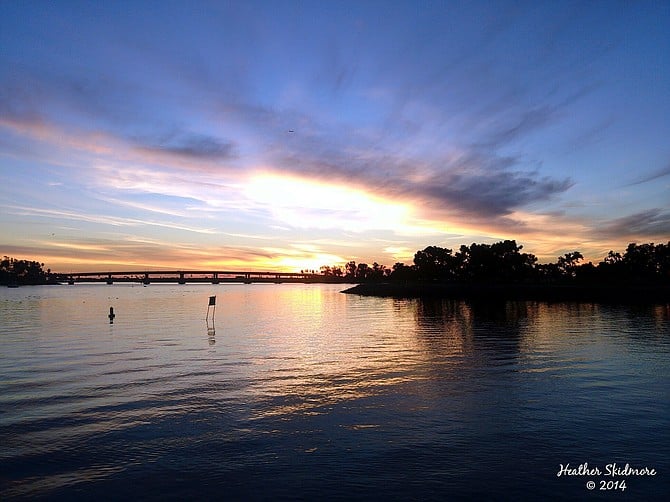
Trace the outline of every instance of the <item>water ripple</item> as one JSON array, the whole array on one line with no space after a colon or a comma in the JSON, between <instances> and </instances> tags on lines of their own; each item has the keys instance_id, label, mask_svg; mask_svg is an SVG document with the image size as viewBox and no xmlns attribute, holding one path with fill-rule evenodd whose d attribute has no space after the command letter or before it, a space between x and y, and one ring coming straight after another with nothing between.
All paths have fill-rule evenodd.
<instances>
[{"instance_id":1,"label":"water ripple","mask_svg":"<svg viewBox=\"0 0 670 502\"><path fill-rule=\"evenodd\" d=\"M336 287L303 285L243 288L231 286L79 287L44 289L0 295L0 437L3 472L0 476L0 498L131 498L154 499L166 493L175 498L227 496L232 499L319 497L326 493L336 498L440 499L446 494L486 497L485 485L493 483L509 497L583 497L583 488L554 476L559 462L632 462L667 470L670 456L670 309L660 306L638 309L590 304L547 304L539 302L477 303L362 298L339 294ZM205 325L202 306L212 292L223 299L214 330ZM636 496L650 499L665 492L667 478L636 484ZM113 301L118 318L109 326L105 314Z\"/></svg>"}]
</instances>

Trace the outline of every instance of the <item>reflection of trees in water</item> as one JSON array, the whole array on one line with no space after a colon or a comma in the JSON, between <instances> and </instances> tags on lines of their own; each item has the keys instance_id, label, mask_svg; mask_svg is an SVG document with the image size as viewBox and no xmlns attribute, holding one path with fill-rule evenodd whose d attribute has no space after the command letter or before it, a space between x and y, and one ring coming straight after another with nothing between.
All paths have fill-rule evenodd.
<instances>
[{"instance_id":1,"label":"reflection of trees in water","mask_svg":"<svg viewBox=\"0 0 670 502\"><path fill-rule=\"evenodd\" d=\"M661 327L663 326L667 327L670 322L670 303L668 304L636 304L624 306L626 315L631 321L645 320L649 319L657 325Z\"/></svg>"},{"instance_id":2,"label":"reflection of trees in water","mask_svg":"<svg viewBox=\"0 0 670 502\"><path fill-rule=\"evenodd\" d=\"M513 359L518 356L528 313L526 302L498 301L471 301L467 303L471 309L472 327L472 347L481 357L488 356L486 359L501 361L508 359Z\"/></svg>"},{"instance_id":3,"label":"reflection of trees in water","mask_svg":"<svg viewBox=\"0 0 670 502\"><path fill-rule=\"evenodd\" d=\"M462 353L467 340L471 338L472 321L470 308L463 301L432 299L420 299L415 301L415 320L417 328L417 336L428 348L433 354L450 355L457 353Z\"/></svg>"},{"instance_id":4,"label":"reflection of trees in water","mask_svg":"<svg viewBox=\"0 0 670 502\"><path fill-rule=\"evenodd\" d=\"M533 315L534 305L529 302L492 302L462 301L438 299L417 299L415 314L418 337L434 355L449 355L491 351L499 356L505 354L512 356L518 353L520 344L525 332L529 315Z\"/></svg>"},{"instance_id":5,"label":"reflection of trees in water","mask_svg":"<svg viewBox=\"0 0 670 502\"><path fill-rule=\"evenodd\" d=\"M613 335L620 342L625 340L646 350L655 343L666 346L670 343L670 304L632 304L626 305L599 303L561 302L554 303L544 302L509 302L508 305L516 303L519 307L525 310L525 317L519 324L522 345L521 350L525 351L542 344L553 338L555 343L569 339L591 340L594 336L606 334Z\"/></svg>"},{"instance_id":6,"label":"reflection of trees in water","mask_svg":"<svg viewBox=\"0 0 670 502\"><path fill-rule=\"evenodd\" d=\"M585 333L611 328L613 322L617 329L634 338L649 336L670 336L670 304L624 305L571 302L554 303L531 301L466 301L443 299L419 299L414 302L415 319L418 337L429 347L437 351L441 348L458 346L476 348L495 348L496 344L509 347L512 342L522 343L529 342L539 333L561 336L578 328Z\"/></svg>"},{"instance_id":7,"label":"reflection of trees in water","mask_svg":"<svg viewBox=\"0 0 670 502\"><path fill-rule=\"evenodd\" d=\"M608 314L616 318L617 331L624 334L632 343L643 347L647 350L656 345L667 347L670 343L670 304L644 305L611 306L602 308Z\"/></svg>"},{"instance_id":8,"label":"reflection of trees in water","mask_svg":"<svg viewBox=\"0 0 670 502\"><path fill-rule=\"evenodd\" d=\"M514 357L553 337L557 341L575 336L586 337L613 329L633 343L647 341L653 343L670 344L670 305L611 305L595 303L563 302L557 303L526 301L464 301L444 299L419 299L409 301L414 311L417 338L425 347L432 357L451 357L472 354L485 358L487 352L494 358Z\"/></svg>"},{"instance_id":9,"label":"reflection of trees in water","mask_svg":"<svg viewBox=\"0 0 670 502\"><path fill-rule=\"evenodd\" d=\"M662 326L664 325L666 329L670 326L670 304L666 304L664 305L656 305L649 307L650 312L653 318L656 323Z\"/></svg>"}]
</instances>

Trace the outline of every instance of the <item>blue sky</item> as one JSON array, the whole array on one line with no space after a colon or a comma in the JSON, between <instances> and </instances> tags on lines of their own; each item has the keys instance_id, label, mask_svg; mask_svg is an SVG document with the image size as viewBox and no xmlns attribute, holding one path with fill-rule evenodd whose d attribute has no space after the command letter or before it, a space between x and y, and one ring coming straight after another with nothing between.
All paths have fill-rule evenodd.
<instances>
[{"instance_id":1,"label":"blue sky","mask_svg":"<svg viewBox=\"0 0 670 502\"><path fill-rule=\"evenodd\" d=\"M205 267L299 270L349 261L410 264L414 252L428 245L451 246L512 238L546 262L573 249L596 261L631 242L670 241L670 5L666 2L371 2L20 2L0 1L0 246L4 255L41 260L56 271L137 267Z\"/></svg>"}]
</instances>

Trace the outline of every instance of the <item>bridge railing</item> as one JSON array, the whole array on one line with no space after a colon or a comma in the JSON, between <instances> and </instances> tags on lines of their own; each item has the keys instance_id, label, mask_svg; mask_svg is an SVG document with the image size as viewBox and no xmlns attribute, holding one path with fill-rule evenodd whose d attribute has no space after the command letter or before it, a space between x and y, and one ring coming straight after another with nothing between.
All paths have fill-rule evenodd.
<instances>
[{"instance_id":1,"label":"bridge railing","mask_svg":"<svg viewBox=\"0 0 670 502\"><path fill-rule=\"evenodd\" d=\"M146 284L153 282L174 282L182 284L188 283L207 282L216 284L222 282L239 282L243 283L262 282L327 282L342 283L347 282L344 277L302 272L250 271L210 270L150 270L146 271L121 271L87 272L57 273L51 275L60 281L72 284L76 282L106 282L110 284L117 282L140 282Z\"/></svg>"}]
</instances>

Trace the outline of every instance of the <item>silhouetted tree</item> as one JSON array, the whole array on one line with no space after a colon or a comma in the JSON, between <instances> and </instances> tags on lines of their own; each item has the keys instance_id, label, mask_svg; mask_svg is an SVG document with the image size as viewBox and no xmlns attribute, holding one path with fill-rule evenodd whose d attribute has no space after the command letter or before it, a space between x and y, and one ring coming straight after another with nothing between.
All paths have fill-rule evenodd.
<instances>
[{"instance_id":1,"label":"silhouetted tree","mask_svg":"<svg viewBox=\"0 0 670 502\"><path fill-rule=\"evenodd\" d=\"M579 283L584 284L593 284L599 281L600 275L598 268L594 266L592 262L581 264L581 265L575 268L575 278Z\"/></svg>"},{"instance_id":2,"label":"silhouetted tree","mask_svg":"<svg viewBox=\"0 0 670 502\"><path fill-rule=\"evenodd\" d=\"M44 264L36 261L22 260L4 256L0 263L0 284L6 285L14 283L22 285L35 284L43 284L48 282L48 274L43 269Z\"/></svg>"},{"instance_id":3,"label":"silhouetted tree","mask_svg":"<svg viewBox=\"0 0 670 502\"><path fill-rule=\"evenodd\" d=\"M455 279L458 269L458 263L456 257L452 255L452 250L435 246L429 246L422 250L416 252L414 256L414 266L418 278L424 280L435 280L446 281Z\"/></svg>"},{"instance_id":4,"label":"silhouetted tree","mask_svg":"<svg viewBox=\"0 0 670 502\"><path fill-rule=\"evenodd\" d=\"M359 263L356 268L355 275L355 279L365 281L370 276L371 270L369 266L365 263Z\"/></svg>"},{"instance_id":5,"label":"silhouetted tree","mask_svg":"<svg viewBox=\"0 0 670 502\"><path fill-rule=\"evenodd\" d=\"M655 282L670 279L670 241L667 245L663 244L655 245L652 243L639 245L634 243L629 244L621 260L627 279L633 279L636 281L651 281Z\"/></svg>"},{"instance_id":6,"label":"silhouetted tree","mask_svg":"<svg viewBox=\"0 0 670 502\"><path fill-rule=\"evenodd\" d=\"M610 250L605 258L597 265L597 271L599 280L607 282L618 281L622 280L625 275L625 266L623 262L623 258L621 254L612 250Z\"/></svg>"},{"instance_id":7,"label":"silhouetted tree","mask_svg":"<svg viewBox=\"0 0 670 502\"><path fill-rule=\"evenodd\" d=\"M345 277L350 280L354 280L356 277L356 272L357 266L355 261L349 261L345 266Z\"/></svg>"},{"instance_id":8,"label":"silhouetted tree","mask_svg":"<svg viewBox=\"0 0 670 502\"><path fill-rule=\"evenodd\" d=\"M655 258L655 246L652 244L646 244L638 245L634 243L630 243L624 253L622 261L630 276L639 279L649 279L654 277L657 272L657 264Z\"/></svg>"},{"instance_id":9,"label":"silhouetted tree","mask_svg":"<svg viewBox=\"0 0 670 502\"><path fill-rule=\"evenodd\" d=\"M368 280L378 281L382 280L387 277L390 271L383 265L381 265L377 262L373 262L372 268L368 272Z\"/></svg>"},{"instance_id":10,"label":"silhouetted tree","mask_svg":"<svg viewBox=\"0 0 670 502\"><path fill-rule=\"evenodd\" d=\"M600 264L604 263L608 265L615 265L622 262L622 256L620 253L610 250L607 257Z\"/></svg>"},{"instance_id":11,"label":"silhouetted tree","mask_svg":"<svg viewBox=\"0 0 670 502\"><path fill-rule=\"evenodd\" d=\"M393 265L390 277L392 280L403 281L415 280L417 276L415 266L408 266L403 263L398 262Z\"/></svg>"},{"instance_id":12,"label":"silhouetted tree","mask_svg":"<svg viewBox=\"0 0 670 502\"><path fill-rule=\"evenodd\" d=\"M568 278L574 278L576 275L576 271L579 261L583 259L583 255L578 251L570 252L558 258L557 267L561 275Z\"/></svg>"},{"instance_id":13,"label":"silhouetted tree","mask_svg":"<svg viewBox=\"0 0 670 502\"><path fill-rule=\"evenodd\" d=\"M535 264L537 259L534 255L520 252L523 246L517 245L515 240L504 240L491 245L474 243L469 247L462 245L456 256L461 268L460 279L468 281L484 281L513 282L525 280L532 277Z\"/></svg>"}]
</instances>

